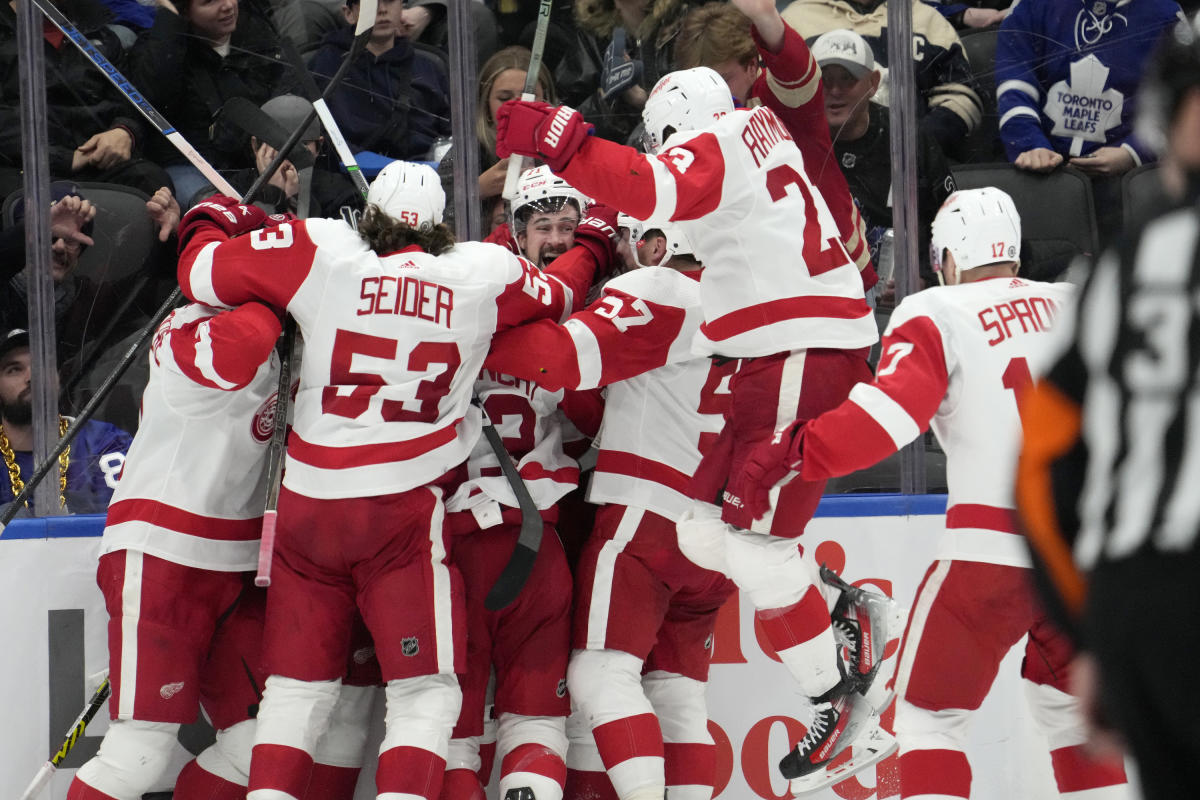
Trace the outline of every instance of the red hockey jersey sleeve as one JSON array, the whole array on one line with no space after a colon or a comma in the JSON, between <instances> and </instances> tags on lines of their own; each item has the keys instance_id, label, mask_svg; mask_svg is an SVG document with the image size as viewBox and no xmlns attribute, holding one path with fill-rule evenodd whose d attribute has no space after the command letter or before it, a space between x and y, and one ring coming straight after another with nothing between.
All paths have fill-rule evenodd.
<instances>
[{"instance_id":1,"label":"red hockey jersey sleeve","mask_svg":"<svg viewBox=\"0 0 1200 800\"><path fill-rule=\"evenodd\" d=\"M810 421L803 429L801 477L807 481L843 475L872 465L898 450L927 429L946 392L949 380L941 331L928 316L916 316L893 328L883 339L881 357L875 381L856 385L842 404Z\"/></svg>"},{"instance_id":2,"label":"red hockey jersey sleeve","mask_svg":"<svg viewBox=\"0 0 1200 800\"><path fill-rule=\"evenodd\" d=\"M230 308L256 299L276 309L285 309L311 271L317 248L309 236L305 221L289 221L273 227L257 229L245 235L230 239L215 225L201 227L191 238L179 258L178 277L181 290L191 300L217 307Z\"/></svg>"},{"instance_id":3,"label":"red hockey jersey sleeve","mask_svg":"<svg viewBox=\"0 0 1200 800\"><path fill-rule=\"evenodd\" d=\"M666 268L653 267L635 271L609 282L598 300L583 311L573 314L562 327L544 321L507 331L494 337L485 368L536 382L547 389L590 389L620 381L672 362L691 358L690 341L700 321L698 302L690 308L672 299L670 285L692 280Z\"/></svg>"},{"instance_id":4,"label":"red hockey jersey sleeve","mask_svg":"<svg viewBox=\"0 0 1200 800\"><path fill-rule=\"evenodd\" d=\"M280 320L274 311L259 303L251 302L230 311L188 321L177 326L169 324L161 329L153 351L156 364L168 370L181 374L199 386L228 391L244 388L252 381L262 364L268 359L281 332Z\"/></svg>"},{"instance_id":5,"label":"red hockey jersey sleeve","mask_svg":"<svg viewBox=\"0 0 1200 800\"><path fill-rule=\"evenodd\" d=\"M715 136L709 133L700 133L656 156L644 155L633 148L590 136L569 164L559 174L573 186L598 201L622 210L638 219L663 218L672 220L697 219L715 210L720 203L725 170L724 157Z\"/></svg>"}]
</instances>

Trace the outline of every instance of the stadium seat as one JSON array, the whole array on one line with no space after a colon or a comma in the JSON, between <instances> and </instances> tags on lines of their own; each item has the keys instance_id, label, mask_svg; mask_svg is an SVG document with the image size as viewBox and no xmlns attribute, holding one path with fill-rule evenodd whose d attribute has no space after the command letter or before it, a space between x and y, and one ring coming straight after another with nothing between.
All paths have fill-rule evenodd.
<instances>
[{"instance_id":1,"label":"stadium seat","mask_svg":"<svg viewBox=\"0 0 1200 800\"><path fill-rule=\"evenodd\" d=\"M999 135L994 63L998 33L998 27L961 32L961 39L964 50L972 71L983 106L983 118L981 124L968 137L958 154L962 161L969 163L988 162L1004 157Z\"/></svg>"},{"instance_id":2,"label":"stadium seat","mask_svg":"<svg viewBox=\"0 0 1200 800\"><path fill-rule=\"evenodd\" d=\"M1085 174L1071 167L1062 167L1047 175L1020 170L1005 161L996 163L952 165L951 170L959 189L965 189L995 186L1010 194L1021 216L1023 240L1021 275L1040 280L1054 280L1067 268L1075 257L1081 254L1091 256L1099 253L1098 232L1090 180Z\"/></svg>"},{"instance_id":3,"label":"stadium seat","mask_svg":"<svg viewBox=\"0 0 1200 800\"><path fill-rule=\"evenodd\" d=\"M1169 202L1161 181L1160 165L1156 163L1148 163L1135 168L1124 175L1121 183L1124 222L1127 229L1146 217Z\"/></svg>"}]
</instances>

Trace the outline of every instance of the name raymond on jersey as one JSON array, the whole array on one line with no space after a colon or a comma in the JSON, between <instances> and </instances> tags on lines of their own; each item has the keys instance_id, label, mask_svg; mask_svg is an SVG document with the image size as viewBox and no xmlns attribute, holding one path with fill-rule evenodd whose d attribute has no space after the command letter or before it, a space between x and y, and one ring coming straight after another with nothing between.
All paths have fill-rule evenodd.
<instances>
[{"instance_id":1,"label":"name raymond on jersey","mask_svg":"<svg viewBox=\"0 0 1200 800\"><path fill-rule=\"evenodd\" d=\"M1049 298L1036 296L1025 298L1019 298L984 309L977 314L984 331L995 335L987 342L989 346L995 346L1019 333L1041 332L1048 331L1058 310L1058 302Z\"/></svg>"},{"instance_id":2,"label":"name raymond on jersey","mask_svg":"<svg viewBox=\"0 0 1200 800\"><path fill-rule=\"evenodd\" d=\"M453 290L437 283L410 276L383 276L363 277L359 297L365 302L355 310L358 316L386 314L413 317L432 322L450 328L454 297Z\"/></svg>"},{"instance_id":3,"label":"name raymond on jersey","mask_svg":"<svg viewBox=\"0 0 1200 800\"><path fill-rule=\"evenodd\" d=\"M741 134L741 139L749 150L757 166L761 166L762 160L766 158L773 147L783 140L793 141L793 138L782 123L774 113L764 107L759 107L749 115L749 119Z\"/></svg>"}]
</instances>

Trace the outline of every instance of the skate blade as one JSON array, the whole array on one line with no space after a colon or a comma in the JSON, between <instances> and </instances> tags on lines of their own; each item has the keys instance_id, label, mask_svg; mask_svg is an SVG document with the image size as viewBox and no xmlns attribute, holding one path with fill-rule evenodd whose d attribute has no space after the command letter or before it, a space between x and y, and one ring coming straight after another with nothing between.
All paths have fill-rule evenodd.
<instances>
[{"instance_id":1,"label":"skate blade","mask_svg":"<svg viewBox=\"0 0 1200 800\"><path fill-rule=\"evenodd\" d=\"M894 753L899 748L895 738L876 723L873 728L861 734L851 745L851 755L849 759L834 764L824 770L790 780L789 787L792 794L797 796L818 791L848 778Z\"/></svg>"}]
</instances>

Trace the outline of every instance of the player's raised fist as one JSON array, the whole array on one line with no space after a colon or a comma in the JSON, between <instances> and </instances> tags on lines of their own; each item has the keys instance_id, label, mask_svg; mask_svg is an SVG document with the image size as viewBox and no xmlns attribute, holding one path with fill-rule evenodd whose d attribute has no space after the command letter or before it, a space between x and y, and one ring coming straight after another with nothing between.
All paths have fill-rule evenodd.
<instances>
[{"instance_id":1,"label":"player's raised fist","mask_svg":"<svg viewBox=\"0 0 1200 800\"><path fill-rule=\"evenodd\" d=\"M503 159L513 154L541 158L555 172L566 166L594 128L577 111L567 106L552 106L542 102L513 100L504 104L497 112L497 155Z\"/></svg>"}]
</instances>

